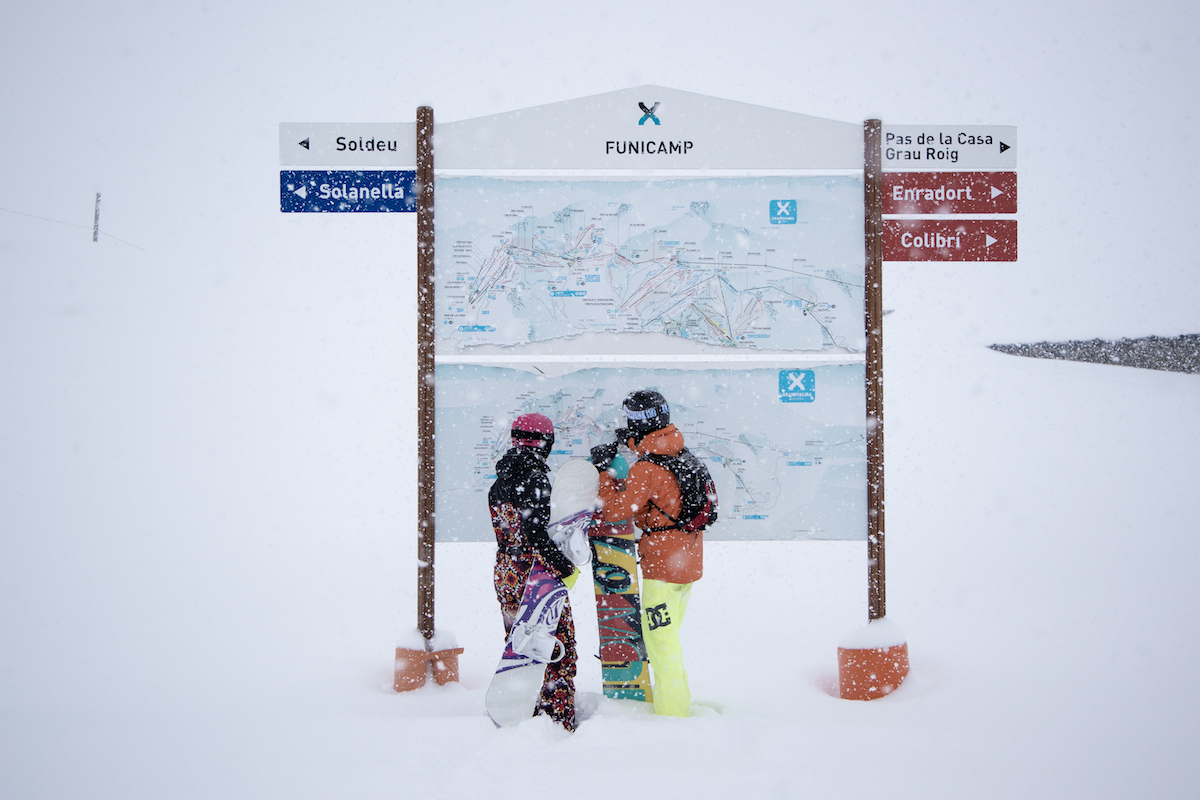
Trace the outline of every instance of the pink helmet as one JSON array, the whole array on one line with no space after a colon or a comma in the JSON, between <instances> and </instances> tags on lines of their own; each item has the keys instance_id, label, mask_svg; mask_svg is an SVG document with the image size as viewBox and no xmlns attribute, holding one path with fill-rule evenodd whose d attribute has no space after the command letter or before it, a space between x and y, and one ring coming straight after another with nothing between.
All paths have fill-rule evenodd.
<instances>
[{"instance_id":1,"label":"pink helmet","mask_svg":"<svg viewBox=\"0 0 1200 800\"><path fill-rule=\"evenodd\" d=\"M547 451L555 440L553 422L547 417L538 413L529 413L518 416L511 426L512 444L539 447L544 447Z\"/></svg>"}]
</instances>

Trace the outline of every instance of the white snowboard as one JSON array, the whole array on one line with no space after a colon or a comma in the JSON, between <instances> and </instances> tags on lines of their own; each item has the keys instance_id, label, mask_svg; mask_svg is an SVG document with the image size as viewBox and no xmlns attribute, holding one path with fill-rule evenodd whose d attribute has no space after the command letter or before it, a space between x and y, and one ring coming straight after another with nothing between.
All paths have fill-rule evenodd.
<instances>
[{"instance_id":1,"label":"white snowboard","mask_svg":"<svg viewBox=\"0 0 1200 800\"><path fill-rule=\"evenodd\" d=\"M576 566L581 566L591 559L591 550L587 534L592 522L592 515L598 506L598 471L589 461L581 459L571 459L560 466L552 483L551 502L551 521L548 530L551 539Z\"/></svg>"}]
</instances>

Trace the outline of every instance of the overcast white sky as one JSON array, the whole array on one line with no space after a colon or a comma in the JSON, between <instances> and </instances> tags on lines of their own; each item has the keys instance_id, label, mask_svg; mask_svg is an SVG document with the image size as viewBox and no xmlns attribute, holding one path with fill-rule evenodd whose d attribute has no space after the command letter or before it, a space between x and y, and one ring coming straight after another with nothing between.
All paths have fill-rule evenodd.
<instances>
[{"instance_id":1,"label":"overcast white sky","mask_svg":"<svg viewBox=\"0 0 1200 800\"><path fill-rule=\"evenodd\" d=\"M1019 127L1020 264L948 270L938 266L890 268L890 281L915 281L953 307L974 296L970 322L986 338L1177 334L1198 328L1192 296L1199 287L1192 242L1199 203L1192 188L1200 175L1195 114L1200 65L1192 36L1200 17L1194 5L1180 2L1013 2L977 5L921 0L915 3L611 2L583 5L553 3L215 2L179 5L120 3L9 4L0 14L0 108L0 208L90 226L94 192L104 192L105 231L147 249L159 262L178 258L181 244L208 267L262 247L265 253L287 251L298 234L275 215L276 126L283 121L409 121L422 103L446 122L650 83L844 121L878 117L891 124L1005 124Z\"/></svg>"},{"instance_id":2,"label":"overcast white sky","mask_svg":"<svg viewBox=\"0 0 1200 800\"><path fill-rule=\"evenodd\" d=\"M419 778L397 750L422 760L421 792L447 784L478 795L539 733L499 738L481 714L481 694L499 638L484 551L449 545L439 555L439 612L469 645L468 686L406 700L387 693L389 651L414 609L414 227L411 215L280 214L278 123L410 121L425 103L445 122L652 84L843 121L1014 125L1019 129L1020 261L1014 264L886 264L888 439L889 608L912 635L915 671L907 701L863 706L835 702L812 684L813 663L829 664L835 639L861 620L861 561L814 556L829 550L733 550L713 561L688 619L694 636L714 641L728 615L774 625L723 598L767 605L777 585L792 593L792 646L770 654L786 699L717 650L695 664L695 685L736 712L667 738L698 789L843 795L847 775L876 796L903 782L923 796L1117 796L1181 794L1197 729L1188 613L1196 604L1192 470L1196 438L1194 376L1010 358L982 349L992 342L1197 333L1198 9L1186 2L605 2L595 3L77 2L0 6L0 667L1 759L12 796L390 796ZM588 740L664 730L614 712L562 749L554 780L575 783L594 761ZM664 772L647 760L633 774L661 795ZM446 742L474 748L485 766L463 768ZM90 242L95 193L103 192L100 243ZM882 759L874 772L861 769L864 746Z\"/></svg>"}]
</instances>

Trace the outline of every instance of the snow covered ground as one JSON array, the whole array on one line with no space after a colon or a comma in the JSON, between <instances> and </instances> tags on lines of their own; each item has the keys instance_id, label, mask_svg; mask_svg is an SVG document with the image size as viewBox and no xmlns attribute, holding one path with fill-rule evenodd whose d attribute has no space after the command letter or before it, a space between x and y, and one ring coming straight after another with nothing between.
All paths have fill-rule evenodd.
<instances>
[{"instance_id":1,"label":"snow covered ground","mask_svg":"<svg viewBox=\"0 0 1200 800\"><path fill-rule=\"evenodd\" d=\"M1186 40L1199 12L1174 3L1074 5L1018 2L981 10L927 0L910 11L869 3L816 7L609 4L585 13L554 4L429 6L216 3L180 10L110 3L11 7L0 17L0 590L0 797L16 798L478 797L542 791L592 799L623 790L666 797L1174 797L1194 794L1200 687L1195 679L1198 531L1193 511L1200 439L1200 376L1011 357L986 349L991 343L1197 333L1195 256L1198 55ZM836 699L836 644L866 620L866 546L854 543L711 543L683 636L699 716L660 720L634 704L605 701L574 736L537 721L498 732L483 714L483 693L502 644L486 545L448 543L437 548L437 622L464 646L461 684L392 694L391 651L415 624L414 222L393 217L280 215L276 201L278 122L406 120L425 102L447 121L649 83L839 119L1018 125L1021 137L1021 262L1005 265L886 265L885 295L888 613L907 632L913 673L894 695L868 704ZM595 646L585 585L573 594L584 654ZM598 693L599 669L585 658L578 690ZM103 192L100 243L89 241L95 192Z\"/></svg>"}]
</instances>

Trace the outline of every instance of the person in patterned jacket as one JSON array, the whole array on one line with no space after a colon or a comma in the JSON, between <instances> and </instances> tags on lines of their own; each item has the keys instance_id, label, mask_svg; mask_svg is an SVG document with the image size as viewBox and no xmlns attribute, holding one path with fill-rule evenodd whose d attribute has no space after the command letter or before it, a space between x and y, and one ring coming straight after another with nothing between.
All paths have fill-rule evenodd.
<instances>
[{"instance_id":1,"label":"person in patterned jacket","mask_svg":"<svg viewBox=\"0 0 1200 800\"><path fill-rule=\"evenodd\" d=\"M511 632L521 600L525 582L535 562L540 562L545 569L561 579L571 576L576 566L549 539L551 486L546 461L554 441L553 423L544 415L532 413L519 416L511 426L511 447L496 465L497 477L488 494L492 524L498 545L494 573L494 586L501 609L506 637ZM548 664L536 713L548 715L569 731L576 730L574 692L577 658L573 620L569 600L563 607L555 636L563 645L564 653L559 661Z\"/></svg>"}]
</instances>

